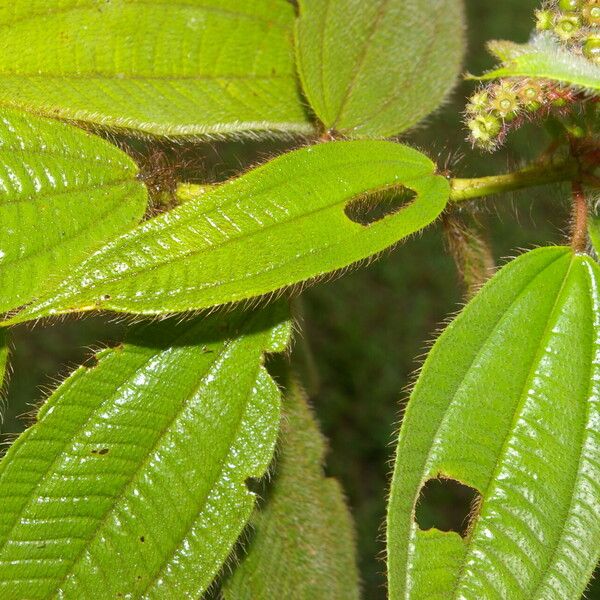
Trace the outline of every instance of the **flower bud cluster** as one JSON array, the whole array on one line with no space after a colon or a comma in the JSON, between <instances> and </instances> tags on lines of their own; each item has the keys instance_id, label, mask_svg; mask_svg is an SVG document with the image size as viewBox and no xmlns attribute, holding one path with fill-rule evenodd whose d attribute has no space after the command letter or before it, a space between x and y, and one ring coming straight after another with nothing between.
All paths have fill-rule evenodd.
<instances>
[{"instance_id":1,"label":"flower bud cluster","mask_svg":"<svg viewBox=\"0 0 600 600\"><path fill-rule=\"evenodd\" d=\"M591 100L588 96L551 80L527 78L501 79L478 90L469 101L466 111L466 124L469 130L469 138L474 145L490 151L502 144L509 131L534 118L546 118L551 114L568 114L571 106L579 100ZM541 9L536 12L537 30L552 33L563 46L600 66L600 0L546 0Z\"/></svg>"},{"instance_id":2,"label":"flower bud cluster","mask_svg":"<svg viewBox=\"0 0 600 600\"><path fill-rule=\"evenodd\" d=\"M550 31L562 42L568 45L570 49L582 54L589 60L600 66L600 0L552 0L545 3L543 9L536 11L536 28L540 31Z\"/></svg>"},{"instance_id":3,"label":"flower bud cluster","mask_svg":"<svg viewBox=\"0 0 600 600\"><path fill-rule=\"evenodd\" d=\"M536 117L546 117L553 111L559 112L576 100L576 93L569 88L547 80L524 78L511 78L492 83L482 88L471 97L466 110L466 123L469 130L471 143L483 149L491 151L501 144L510 130Z\"/></svg>"}]
</instances>

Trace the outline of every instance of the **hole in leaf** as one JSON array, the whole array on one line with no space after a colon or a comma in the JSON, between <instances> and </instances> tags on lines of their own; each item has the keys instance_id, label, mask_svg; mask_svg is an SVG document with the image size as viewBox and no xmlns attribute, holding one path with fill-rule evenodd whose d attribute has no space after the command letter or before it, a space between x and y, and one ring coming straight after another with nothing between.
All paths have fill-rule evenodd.
<instances>
[{"instance_id":1,"label":"hole in leaf","mask_svg":"<svg viewBox=\"0 0 600 600\"><path fill-rule=\"evenodd\" d=\"M462 537L466 537L468 532L470 523L480 502L481 496L478 491L455 480L444 478L429 479L422 488L420 494L416 509L416 522L421 530L427 530L433 528L443 531L452 531L459 533Z\"/></svg>"},{"instance_id":2,"label":"hole in leaf","mask_svg":"<svg viewBox=\"0 0 600 600\"><path fill-rule=\"evenodd\" d=\"M387 217L397 213L414 201L417 195L413 190L402 186L397 186L360 196L348 202L344 210L347 217L352 221L364 226L369 226Z\"/></svg>"}]
</instances>

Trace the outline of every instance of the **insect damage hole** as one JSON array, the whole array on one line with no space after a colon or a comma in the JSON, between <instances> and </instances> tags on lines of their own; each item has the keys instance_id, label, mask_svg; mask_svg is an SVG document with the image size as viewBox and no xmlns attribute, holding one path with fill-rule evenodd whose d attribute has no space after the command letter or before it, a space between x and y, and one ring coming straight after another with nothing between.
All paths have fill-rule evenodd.
<instances>
[{"instance_id":1,"label":"insect damage hole","mask_svg":"<svg viewBox=\"0 0 600 600\"><path fill-rule=\"evenodd\" d=\"M428 480L421 489L417 504L415 517L417 524L422 531L434 528L441 531L453 531L467 538L470 524L480 504L481 496L478 491L455 480L442 477Z\"/></svg>"},{"instance_id":2,"label":"insect damage hole","mask_svg":"<svg viewBox=\"0 0 600 600\"><path fill-rule=\"evenodd\" d=\"M366 227L371 225L387 217L399 212L413 202L417 195L414 191L403 186L395 186L386 189L365 194L351 200L345 206L344 211L347 217L352 221Z\"/></svg>"}]
</instances>

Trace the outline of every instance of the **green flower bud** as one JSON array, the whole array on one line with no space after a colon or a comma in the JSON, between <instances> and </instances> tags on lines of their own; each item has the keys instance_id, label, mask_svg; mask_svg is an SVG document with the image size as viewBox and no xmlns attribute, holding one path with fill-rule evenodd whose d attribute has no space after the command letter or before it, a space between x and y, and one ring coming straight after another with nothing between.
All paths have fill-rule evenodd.
<instances>
[{"instance_id":1,"label":"green flower bud","mask_svg":"<svg viewBox=\"0 0 600 600\"><path fill-rule=\"evenodd\" d=\"M571 13L567 13L558 18L554 27L555 34L563 40L567 41L574 37L581 28L581 19L577 14Z\"/></svg>"},{"instance_id":2,"label":"green flower bud","mask_svg":"<svg viewBox=\"0 0 600 600\"><path fill-rule=\"evenodd\" d=\"M476 93L471 97L469 102L467 106L467 112L473 114L480 113L486 110L489 106L489 94L485 89Z\"/></svg>"},{"instance_id":3,"label":"green flower bud","mask_svg":"<svg viewBox=\"0 0 600 600\"><path fill-rule=\"evenodd\" d=\"M509 85L503 84L502 83L493 87L493 99L490 105L495 114L505 120L512 120L517 114L520 108L520 103L516 93Z\"/></svg>"},{"instance_id":4,"label":"green flower bud","mask_svg":"<svg viewBox=\"0 0 600 600\"><path fill-rule=\"evenodd\" d=\"M480 115L468 121L467 125L471 133L471 139L476 143L487 148L493 146L493 142L500 132L502 127L501 120L492 115Z\"/></svg>"},{"instance_id":5,"label":"green flower bud","mask_svg":"<svg viewBox=\"0 0 600 600\"><path fill-rule=\"evenodd\" d=\"M582 12L584 20L588 25L595 26L600 26L600 0L589 0L584 6Z\"/></svg>"},{"instance_id":6,"label":"green flower bud","mask_svg":"<svg viewBox=\"0 0 600 600\"><path fill-rule=\"evenodd\" d=\"M559 9L564 12L569 12L576 11L580 7L581 1L579 0L559 0Z\"/></svg>"},{"instance_id":7,"label":"green flower bud","mask_svg":"<svg viewBox=\"0 0 600 600\"><path fill-rule=\"evenodd\" d=\"M536 22L536 27L539 31L543 31L550 30L554 27L554 15L551 11L547 10L539 10L535 12Z\"/></svg>"},{"instance_id":8,"label":"green flower bud","mask_svg":"<svg viewBox=\"0 0 600 600\"><path fill-rule=\"evenodd\" d=\"M518 93L519 100L525 109L530 112L534 112L540 109L544 101L544 94L541 86L536 80L530 80L525 83Z\"/></svg>"},{"instance_id":9,"label":"green flower bud","mask_svg":"<svg viewBox=\"0 0 600 600\"><path fill-rule=\"evenodd\" d=\"M589 60L593 62L598 65L600 65L600 37L596 36L590 36L585 42L582 49L584 56Z\"/></svg>"}]
</instances>

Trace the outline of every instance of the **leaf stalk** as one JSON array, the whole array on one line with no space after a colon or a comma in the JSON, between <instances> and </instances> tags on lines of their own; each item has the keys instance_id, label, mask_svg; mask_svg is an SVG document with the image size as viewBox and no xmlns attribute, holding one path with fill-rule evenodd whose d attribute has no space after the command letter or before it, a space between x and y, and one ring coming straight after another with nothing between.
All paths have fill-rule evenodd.
<instances>
[{"instance_id":1,"label":"leaf stalk","mask_svg":"<svg viewBox=\"0 0 600 600\"><path fill-rule=\"evenodd\" d=\"M451 183L451 189L450 202L461 202L522 189L553 183L573 180L579 177L579 163L572 158L557 163L532 166L515 172L478 178L468 179L452 178Z\"/></svg>"}]
</instances>

